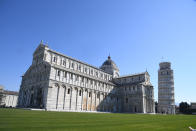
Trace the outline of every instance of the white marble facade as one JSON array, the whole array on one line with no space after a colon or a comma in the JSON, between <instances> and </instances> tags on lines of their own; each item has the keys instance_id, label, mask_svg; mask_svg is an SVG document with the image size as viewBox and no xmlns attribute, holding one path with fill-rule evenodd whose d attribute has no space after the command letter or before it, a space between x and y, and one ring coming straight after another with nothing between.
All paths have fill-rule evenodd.
<instances>
[{"instance_id":1,"label":"white marble facade","mask_svg":"<svg viewBox=\"0 0 196 131\"><path fill-rule=\"evenodd\" d=\"M18 96L18 92L5 90L4 91L3 86L0 86L0 107L16 107L17 106Z\"/></svg>"},{"instance_id":2,"label":"white marble facade","mask_svg":"<svg viewBox=\"0 0 196 131\"><path fill-rule=\"evenodd\" d=\"M159 64L160 68L158 72L158 112L161 113L171 114L175 114L175 105L174 88L174 81L173 70L171 68L171 63L169 62L162 62Z\"/></svg>"},{"instance_id":3,"label":"white marble facade","mask_svg":"<svg viewBox=\"0 0 196 131\"><path fill-rule=\"evenodd\" d=\"M21 85L19 93L19 97L18 106L26 108L28 107L35 108L40 108L48 110L67 111L89 111L118 112L123 112L154 113L154 100L153 87L150 83L150 75L146 72L138 74L119 77L119 70L115 63L112 61L110 55L108 58L102 65L100 68L95 67L88 64L72 58L52 50L46 45L41 42L35 51L33 55L33 60L32 64L23 76ZM138 91L124 91L128 88L132 89L135 85ZM128 102L127 103L126 98L129 98ZM127 82L124 82L126 78Z\"/></svg>"}]
</instances>

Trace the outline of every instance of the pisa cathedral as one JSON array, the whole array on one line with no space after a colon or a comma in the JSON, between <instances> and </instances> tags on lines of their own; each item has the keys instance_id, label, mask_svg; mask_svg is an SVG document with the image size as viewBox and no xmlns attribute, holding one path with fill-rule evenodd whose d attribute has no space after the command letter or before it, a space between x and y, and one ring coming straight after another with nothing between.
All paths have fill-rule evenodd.
<instances>
[{"instance_id":1,"label":"pisa cathedral","mask_svg":"<svg viewBox=\"0 0 196 131\"><path fill-rule=\"evenodd\" d=\"M80 61L62 54L52 50L46 45L41 42L33 54L33 60L31 65L22 77L22 80L19 92L18 107L25 108L38 108L53 111L77 111L81 112L83 111L118 112L143 113L155 113L154 96L154 90L152 85L150 81L150 77L147 71L141 73L124 76L119 76L119 69L110 56L108 58L102 65L100 68L95 67L86 63Z\"/></svg>"}]
</instances>

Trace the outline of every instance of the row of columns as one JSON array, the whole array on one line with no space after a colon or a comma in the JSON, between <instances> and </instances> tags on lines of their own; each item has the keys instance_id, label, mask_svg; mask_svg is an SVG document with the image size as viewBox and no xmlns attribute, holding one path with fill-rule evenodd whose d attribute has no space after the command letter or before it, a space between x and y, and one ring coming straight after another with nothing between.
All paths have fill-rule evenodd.
<instances>
[{"instance_id":1,"label":"row of columns","mask_svg":"<svg viewBox=\"0 0 196 131\"><path fill-rule=\"evenodd\" d=\"M117 97L108 95L107 93L102 92L84 88L78 87L65 86L61 86L58 84L54 84L56 85L51 88L49 88L48 92L48 96L46 109L49 110L53 109L57 110L61 110L80 111L117 111L118 102L117 101ZM112 97L115 98L111 100Z\"/></svg>"}]
</instances>

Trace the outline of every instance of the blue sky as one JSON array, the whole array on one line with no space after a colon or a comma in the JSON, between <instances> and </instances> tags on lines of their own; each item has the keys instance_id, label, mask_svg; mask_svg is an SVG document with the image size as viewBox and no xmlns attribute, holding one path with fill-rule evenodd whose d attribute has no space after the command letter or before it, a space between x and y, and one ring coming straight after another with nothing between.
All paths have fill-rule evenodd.
<instances>
[{"instance_id":1,"label":"blue sky","mask_svg":"<svg viewBox=\"0 0 196 131\"><path fill-rule=\"evenodd\" d=\"M164 61L170 61L174 70L175 88L175 96L176 102L186 101L190 102L196 101L196 83L196 31L196 1L192 0L102 0L40 0L26 0L22 1L8 0L0 0L0 84L5 86L6 89L18 91L20 86L22 74L26 71L31 64L32 60L32 54L42 39L47 42L50 48L57 51L95 66L99 67L106 60L109 53L119 68L121 75L143 72L147 69L151 76L151 80L155 90L155 98L157 101L158 93L158 74L159 62Z\"/></svg>"}]
</instances>

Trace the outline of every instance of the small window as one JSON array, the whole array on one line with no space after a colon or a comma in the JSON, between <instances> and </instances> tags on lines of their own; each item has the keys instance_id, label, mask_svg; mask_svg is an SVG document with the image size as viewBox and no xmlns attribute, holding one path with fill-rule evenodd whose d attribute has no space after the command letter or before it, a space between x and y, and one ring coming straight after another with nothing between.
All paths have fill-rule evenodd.
<instances>
[{"instance_id":1,"label":"small window","mask_svg":"<svg viewBox=\"0 0 196 131\"><path fill-rule=\"evenodd\" d=\"M74 63L72 63L72 68L74 68Z\"/></svg>"},{"instance_id":2,"label":"small window","mask_svg":"<svg viewBox=\"0 0 196 131\"><path fill-rule=\"evenodd\" d=\"M60 71L58 71L57 75L60 76Z\"/></svg>"},{"instance_id":3,"label":"small window","mask_svg":"<svg viewBox=\"0 0 196 131\"><path fill-rule=\"evenodd\" d=\"M81 72L81 65L79 65L79 69Z\"/></svg>"},{"instance_id":4,"label":"small window","mask_svg":"<svg viewBox=\"0 0 196 131\"><path fill-rule=\"evenodd\" d=\"M69 69L71 66L71 62L69 60Z\"/></svg>"},{"instance_id":5,"label":"small window","mask_svg":"<svg viewBox=\"0 0 196 131\"><path fill-rule=\"evenodd\" d=\"M70 94L70 90L69 88L67 94Z\"/></svg>"},{"instance_id":6,"label":"small window","mask_svg":"<svg viewBox=\"0 0 196 131\"><path fill-rule=\"evenodd\" d=\"M73 79L73 74L70 74L71 79Z\"/></svg>"},{"instance_id":7,"label":"small window","mask_svg":"<svg viewBox=\"0 0 196 131\"><path fill-rule=\"evenodd\" d=\"M80 97L82 92L82 91L80 89L79 94Z\"/></svg>"},{"instance_id":8,"label":"small window","mask_svg":"<svg viewBox=\"0 0 196 131\"><path fill-rule=\"evenodd\" d=\"M89 92L89 97L91 97L91 92Z\"/></svg>"},{"instance_id":9,"label":"small window","mask_svg":"<svg viewBox=\"0 0 196 131\"><path fill-rule=\"evenodd\" d=\"M98 72L96 72L96 77L98 77Z\"/></svg>"},{"instance_id":10,"label":"small window","mask_svg":"<svg viewBox=\"0 0 196 131\"><path fill-rule=\"evenodd\" d=\"M53 62L56 62L57 58L55 57L53 57Z\"/></svg>"},{"instance_id":11,"label":"small window","mask_svg":"<svg viewBox=\"0 0 196 131\"><path fill-rule=\"evenodd\" d=\"M126 98L126 103L128 103L128 98Z\"/></svg>"},{"instance_id":12,"label":"small window","mask_svg":"<svg viewBox=\"0 0 196 131\"><path fill-rule=\"evenodd\" d=\"M67 75L67 72L64 72L64 76L66 79Z\"/></svg>"},{"instance_id":13,"label":"small window","mask_svg":"<svg viewBox=\"0 0 196 131\"><path fill-rule=\"evenodd\" d=\"M64 59L63 61L63 65L65 66L66 65L66 61Z\"/></svg>"},{"instance_id":14,"label":"small window","mask_svg":"<svg viewBox=\"0 0 196 131\"><path fill-rule=\"evenodd\" d=\"M108 75L104 75L104 79L106 80L107 76Z\"/></svg>"}]
</instances>

